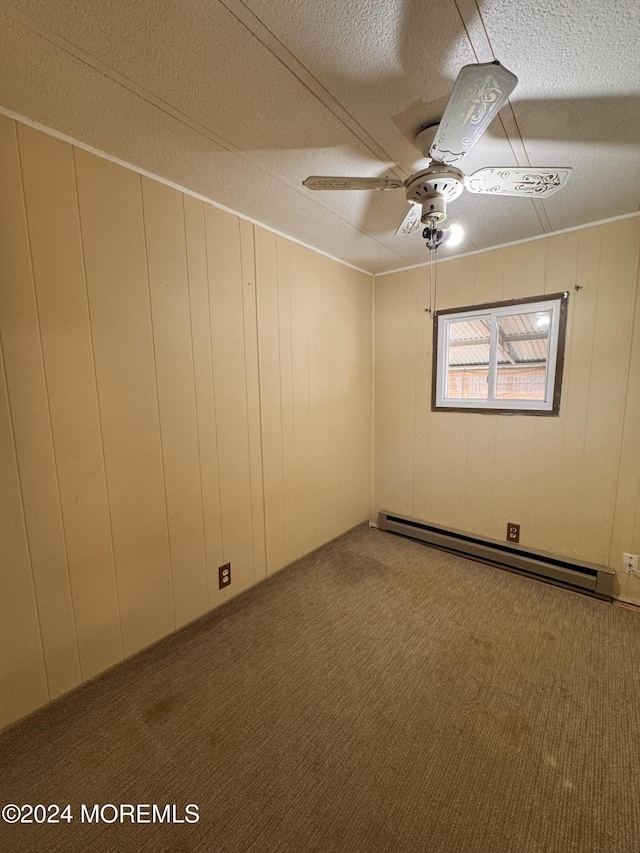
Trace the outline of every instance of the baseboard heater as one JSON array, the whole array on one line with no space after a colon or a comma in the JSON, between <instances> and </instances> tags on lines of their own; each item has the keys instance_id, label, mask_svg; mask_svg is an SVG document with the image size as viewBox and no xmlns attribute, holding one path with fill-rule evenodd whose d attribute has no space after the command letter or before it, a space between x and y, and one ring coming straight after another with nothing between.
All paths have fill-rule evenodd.
<instances>
[{"instance_id":1,"label":"baseboard heater","mask_svg":"<svg viewBox=\"0 0 640 853\"><path fill-rule=\"evenodd\" d=\"M480 538L461 531L431 524L385 511L380 511L378 518L379 529L408 537L442 549L498 566L509 568L522 573L586 592L603 599L609 600L613 599L613 580L616 573L610 568L544 552L534 549L520 547L490 538Z\"/></svg>"}]
</instances>

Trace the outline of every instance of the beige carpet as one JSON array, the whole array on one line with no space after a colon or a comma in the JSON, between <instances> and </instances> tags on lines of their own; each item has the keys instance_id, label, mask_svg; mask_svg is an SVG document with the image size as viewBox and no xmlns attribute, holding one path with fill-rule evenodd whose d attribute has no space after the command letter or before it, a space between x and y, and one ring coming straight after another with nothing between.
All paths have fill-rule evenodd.
<instances>
[{"instance_id":1,"label":"beige carpet","mask_svg":"<svg viewBox=\"0 0 640 853\"><path fill-rule=\"evenodd\" d=\"M0 826L1 851L203 851L303 853L310 851L352 851L356 853L599 853L640 851L640 617L632 612L361 526L176 635L94 681L0 736L0 803L71 803L72 824ZM175 804L180 818L187 803L199 805L198 824L81 824L80 804Z\"/></svg>"}]
</instances>

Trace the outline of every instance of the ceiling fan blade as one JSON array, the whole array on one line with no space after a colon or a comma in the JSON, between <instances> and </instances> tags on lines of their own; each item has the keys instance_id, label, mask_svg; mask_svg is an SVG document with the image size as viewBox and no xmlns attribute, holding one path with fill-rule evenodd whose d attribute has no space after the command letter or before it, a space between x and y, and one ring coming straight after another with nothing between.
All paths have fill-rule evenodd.
<instances>
[{"instance_id":1,"label":"ceiling fan blade","mask_svg":"<svg viewBox=\"0 0 640 853\"><path fill-rule=\"evenodd\" d=\"M401 235L407 235L412 233L420 227L421 223L421 216L422 210L420 205L415 204L411 204L408 212L403 221L395 233L396 236Z\"/></svg>"},{"instance_id":2,"label":"ceiling fan blade","mask_svg":"<svg viewBox=\"0 0 640 853\"><path fill-rule=\"evenodd\" d=\"M404 186L404 182L398 179L386 177L380 178L364 178L342 177L320 176L311 176L303 181L303 185L308 188L314 190L387 190L400 188Z\"/></svg>"},{"instance_id":3,"label":"ceiling fan blade","mask_svg":"<svg viewBox=\"0 0 640 853\"><path fill-rule=\"evenodd\" d=\"M457 163L468 153L505 103L518 82L517 77L498 62L465 65L459 73L430 150L430 155L434 160L447 164Z\"/></svg>"},{"instance_id":4,"label":"ceiling fan blade","mask_svg":"<svg viewBox=\"0 0 640 853\"><path fill-rule=\"evenodd\" d=\"M568 167L557 168L549 167L533 167L523 168L499 167L497 168L483 168L466 177L465 182L466 189L473 193L492 194L499 194L511 196L546 198L565 186L572 170Z\"/></svg>"}]
</instances>

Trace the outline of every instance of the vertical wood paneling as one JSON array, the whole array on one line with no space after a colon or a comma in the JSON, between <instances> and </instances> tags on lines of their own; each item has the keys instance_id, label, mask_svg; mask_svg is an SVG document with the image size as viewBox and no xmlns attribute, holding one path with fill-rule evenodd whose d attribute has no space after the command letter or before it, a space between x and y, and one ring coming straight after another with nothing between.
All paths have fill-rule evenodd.
<instances>
[{"instance_id":1,"label":"vertical wood paneling","mask_svg":"<svg viewBox=\"0 0 640 853\"><path fill-rule=\"evenodd\" d=\"M254 225L244 220L239 219L242 280L242 296L245 350L245 369L247 396L247 420L248 426L253 538L254 583L266 577L266 553L264 507L263 450L261 444L261 427L258 342L259 335L257 313L256 290L255 248Z\"/></svg>"},{"instance_id":2,"label":"vertical wood paneling","mask_svg":"<svg viewBox=\"0 0 640 853\"><path fill-rule=\"evenodd\" d=\"M568 324L567 349L560 416L565 426L563 441L562 462L558 477L559 502L563 508L562 523L557 526L557 547L560 553L575 554L577 545L579 513L583 498L582 485L585 439L591 384L593 350L592 346L595 327L598 296L599 270L602 241L602 229L599 227L578 232L577 281L583 289L571 294Z\"/></svg>"},{"instance_id":3,"label":"vertical wood paneling","mask_svg":"<svg viewBox=\"0 0 640 853\"><path fill-rule=\"evenodd\" d=\"M637 287L635 300L634 335L630 352L629 367L629 374L625 404L625 413L614 518L614 527L611 544L610 564L618 569L622 553L640 553L640 279L638 273L640 258L640 224L636 219L636 269ZM640 602L640 578L622 572L619 577L622 596Z\"/></svg>"},{"instance_id":4,"label":"vertical wood paneling","mask_svg":"<svg viewBox=\"0 0 640 853\"><path fill-rule=\"evenodd\" d=\"M519 244L485 254L495 256L497 264L502 262L503 272L501 279L500 298L508 299L519 298L541 295L545 292L545 277L548 240L544 239Z\"/></svg>"},{"instance_id":5,"label":"vertical wood paneling","mask_svg":"<svg viewBox=\"0 0 640 853\"><path fill-rule=\"evenodd\" d=\"M0 346L0 484L0 563L2 567L0 574L0 695L0 729L48 701L49 697L40 630L25 527L5 378L4 363Z\"/></svg>"},{"instance_id":6,"label":"vertical wood paneling","mask_svg":"<svg viewBox=\"0 0 640 853\"><path fill-rule=\"evenodd\" d=\"M320 499L312 515L312 548L318 547L322 543L323 530L331 528L331 511L326 499L331 478L330 465L331 457L331 382L330 363L331 341L327 333L331 326L330 308L326 305L322 292L326 258L307 251L308 301L309 383L311 467L312 492Z\"/></svg>"},{"instance_id":7,"label":"vertical wood paneling","mask_svg":"<svg viewBox=\"0 0 640 853\"><path fill-rule=\"evenodd\" d=\"M411 439L406 432L410 416L406 410L401 430L397 425L398 413L403 411L401 389L407 381L417 388L413 423L415 455L413 474L415 516L481 534L504 539L507 520L520 523L523 544L608 564L619 571L622 550L638 553L640 536L640 469L635 462L640 425L633 379L640 329L632 314L637 303L638 219L633 218L446 262L438 268L438 307L467 305L568 290L570 294L568 333L561 410L559 418L437 413L427 410L419 379L432 355L424 348L417 307L415 332L412 341L405 297L406 271L376 278L376 386L375 511L380 507L404 512L408 478L402 450ZM619 588L640 600L640 584L625 575ZM419 270L419 280L427 281L428 267ZM407 354L412 350L417 361L413 366Z\"/></svg>"},{"instance_id":8,"label":"vertical wood paneling","mask_svg":"<svg viewBox=\"0 0 640 853\"><path fill-rule=\"evenodd\" d=\"M429 323L430 329L425 377L422 393L428 398L428 422L426 444L426 478L425 487L428 497L429 510L436 523L450 525L453 514L452 504L455 499L453 488L454 458L454 434L455 414L445 413L444 417L431 411L431 397L433 350L433 321ZM436 265L435 274L437 285L437 297L435 306L437 310L443 310L459 304L458 290L460 269L458 264L449 264ZM441 483L441 488L436 495L429 485L435 481Z\"/></svg>"},{"instance_id":9,"label":"vertical wood paneling","mask_svg":"<svg viewBox=\"0 0 640 853\"><path fill-rule=\"evenodd\" d=\"M608 560L612 531L617 473L621 438L624 397L628 379L627 368L635 290L636 242L635 238L636 224L634 220L625 220L602 226L602 245L599 269L598 296L595 331L592 346L594 369L591 376L582 480L578 535L576 554L600 563Z\"/></svg>"},{"instance_id":10,"label":"vertical wood paneling","mask_svg":"<svg viewBox=\"0 0 640 853\"><path fill-rule=\"evenodd\" d=\"M265 510L268 573L274 571L366 517L369 511L371 468L371 326L372 280L344 268L337 270L332 262L256 227L256 260Z\"/></svg>"},{"instance_id":11,"label":"vertical wood paneling","mask_svg":"<svg viewBox=\"0 0 640 853\"><path fill-rule=\"evenodd\" d=\"M124 648L127 655L146 646L175 628L172 594L156 376L143 223L142 198L140 176L77 149L76 162L85 263L101 415Z\"/></svg>"},{"instance_id":12,"label":"vertical wood paneling","mask_svg":"<svg viewBox=\"0 0 640 853\"><path fill-rule=\"evenodd\" d=\"M350 309L348 287L343 286L340 275L332 277L329 271L332 263L325 258L321 265L318 292L324 308L322 333L328 343L327 359L325 369L328 375L329 396L326 403L328 418L328 441L326 447L326 478L323 485L323 501L327 528L335 535L340 531L340 519L344 518L348 491L343 464L343 454L349 444L344 406L347 373L339 366L349 364L352 352L344 333L345 327L349 322ZM331 493L333 484L335 488L335 498Z\"/></svg>"},{"instance_id":13,"label":"vertical wood paneling","mask_svg":"<svg viewBox=\"0 0 640 853\"><path fill-rule=\"evenodd\" d=\"M461 530L466 528L466 499L468 474L467 463L469 443L470 419L467 413L453 413L452 442L452 471L451 526ZM465 306L473 304L474 300L473 296L475 289L475 256L469 256L453 262L459 270L457 282L458 305ZM453 308L453 303L448 306Z\"/></svg>"},{"instance_id":14,"label":"vertical wood paneling","mask_svg":"<svg viewBox=\"0 0 640 853\"><path fill-rule=\"evenodd\" d=\"M198 444L200 468L199 476L202 499L202 510L205 545L209 608L225 600L225 591L218 588L218 567L224 563L218 468L218 443L216 423L211 336L210 331L210 311L204 214L204 203L189 196L183 195L192 342L198 428Z\"/></svg>"},{"instance_id":15,"label":"vertical wood paneling","mask_svg":"<svg viewBox=\"0 0 640 853\"><path fill-rule=\"evenodd\" d=\"M25 210L16 124L0 115L0 185L2 189L2 204L0 208L0 336L4 356L6 375L31 561L39 615L50 697L57 697L79 683L81 676L58 488L58 482L49 414L49 404L41 345Z\"/></svg>"},{"instance_id":16,"label":"vertical wood paneling","mask_svg":"<svg viewBox=\"0 0 640 853\"><path fill-rule=\"evenodd\" d=\"M532 544L535 540L531 534L531 508L535 478L536 462L534 451L537 418L518 418L514 417L497 418L496 427L496 437L491 535L499 539L505 538L507 522L513 522L521 525L521 543ZM470 430L475 425L470 422ZM531 487L522 487L529 483Z\"/></svg>"},{"instance_id":17,"label":"vertical wood paneling","mask_svg":"<svg viewBox=\"0 0 640 853\"><path fill-rule=\"evenodd\" d=\"M416 279L416 333L415 356L415 404L416 418L413 466L414 474L412 515L416 517L430 517L426 472L427 460L427 434L430 421L431 395L431 356L433 329L433 321L428 311L429 303L429 274L427 268L420 268L415 271Z\"/></svg>"},{"instance_id":18,"label":"vertical wood paneling","mask_svg":"<svg viewBox=\"0 0 640 853\"><path fill-rule=\"evenodd\" d=\"M550 294L566 291L573 292L577 279L577 267L580 243L580 231L575 231L549 237L546 241L547 245L545 272L544 292Z\"/></svg>"},{"instance_id":19,"label":"vertical wood paneling","mask_svg":"<svg viewBox=\"0 0 640 853\"><path fill-rule=\"evenodd\" d=\"M478 423L469 426L467 450L467 472L465 502L465 528L483 535L490 535L494 528L493 506L495 497L499 494L502 485L498 480L495 466L496 444L496 427L495 416L482 416Z\"/></svg>"},{"instance_id":20,"label":"vertical wood paneling","mask_svg":"<svg viewBox=\"0 0 640 853\"><path fill-rule=\"evenodd\" d=\"M402 316L399 330L401 337L399 344L402 349L401 376L401 407L397 413L401 423L402 445L401 497L400 511L409 515L413 514L414 481L416 394L416 362L417 320L418 309L417 302L417 270L409 270L403 275Z\"/></svg>"},{"instance_id":21,"label":"vertical wood paneling","mask_svg":"<svg viewBox=\"0 0 640 853\"><path fill-rule=\"evenodd\" d=\"M404 272L396 275L379 277L376 283L376 432L376 440L379 451L376 464L377 474L376 492L378 501L377 509L387 509L402 506L402 430L398 414L402 411L402 313L404 301Z\"/></svg>"},{"instance_id":22,"label":"vertical wood paneling","mask_svg":"<svg viewBox=\"0 0 640 853\"><path fill-rule=\"evenodd\" d=\"M286 561L286 547L283 442L281 395L280 327L278 285L278 270L276 236L270 232L256 228L256 274L259 284L257 295L258 320L260 331L259 339L260 363L260 393L264 458L264 512L267 548L267 573L271 573L282 567Z\"/></svg>"},{"instance_id":23,"label":"vertical wood paneling","mask_svg":"<svg viewBox=\"0 0 640 853\"><path fill-rule=\"evenodd\" d=\"M219 470L221 513L223 529L224 561L232 563L234 592L253 585L255 575L248 418L247 413L247 381L245 368L243 290L239 224L236 218L216 208L205 206L205 217L210 297L210 331L212 344L214 388L216 407L216 424L219 452Z\"/></svg>"},{"instance_id":24,"label":"vertical wood paneling","mask_svg":"<svg viewBox=\"0 0 640 853\"><path fill-rule=\"evenodd\" d=\"M294 367L292 314L295 284L291 283L291 276L300 274L294 263L290 263L290 242L256 226L256 263L258 323L259 333L260 395L264 477L264 510L268 574L276 571L300 555L297 542L296 471L295 452L296 438L296 417L294 411ZM306 335L307 315L300 312L297 319ZM295 355L308 367L308 354L306 348ZM300 426L308 440L308 426ZM308 411L308 378L306 398Z\"/></svg>"},{"instance_id":25,"label":"vertical wood paneling","mask_svg":"<svg viewBox=\"0 0 640 853\"><path fill-rule=\"evenodd\" d=\"M467 464L469 441L469 428L470 422L466 414L453 413L452 457L453 455L451 476L452 484L451 509L451 526L457 529L465 530L466 525L466 500L468 471Z\"/></svg>"},{"instance_id":26,"label":"vertical wood paneling","mask_svg":"<svg viewBox=\"0 0 640 853\"><path fill-rule=\"evenodd\" d=\"M473 295L475 291L475 279L476 271L475 256L468 256L452 262L459 268L458 281L458 304L465 306L473 304ZM455 307L452 304L448 307Z\"/></svg>"},{"instance_id":27,"label":"vertical wood paneling","mask_svg":"<svg viewBox=\"0 0 640 853\"><path fill-rule=\"evenodd\" d=\"M341 468L342 456L341 448L348 442L344 440L343 391L345 375L338 366L340 360L348 361L349 353L344 337L344 326L348 322L349 304L348 295L340 285L340 277L332 277L329 272L332 263L324 257L318 266L318 277L316 281L316 290L321 306L321 334L326 343L324 370L327 377L328 396L324 406L326 413L326 442L323 449L325 465L321 486L323 517L323 524L335 536L339 531L338 517L343 516L345 493L344 472ZM331 484L335 484L335 500L331 495Z\"/></svg>"},{"instance_id":28,"label":"vertical wood paneling","mask_svg":"<svg viewBox=\"0 0 640 853\"><path fill-rule=\"evenodd\" d=\"M297 553L306 553L313 549L313 512L311 429L311 408L309 396L309 289L307 271L308 252L301 246L293 243L290 248L290 271L292 330L293 415L294 437L295 491L296 512L295 517L296 543Z\"/></svg>"},{"instance_id":29,"label":"vertical wood paneling","mask_svg":"<svg viewBox=\"0 0 640 853\"><path fill-rule=\"evenodd\" d=\"M32 258L56 460L82 678L92 677L121 659L123 654L100 423L84 275L73 151L72 146L20 125L19 135Z\"/></svg>"},{"instance_id":30,"label":"vertical wood paneling","mask_svg":"<svg viewBox=\"0 0 640 853\"><path fill-rule=\"evenodd\" d=\"M517 478L516 483L530 482L528 511L521 524L526 528L526 536L521 539L524 543L545 541L545 548L550 551L558 551L562 521L563 509L557 489L550 489L549 484L554 482L558 471L562 468L564 441L564 422L558 418L536 418L532 432L529 437L527 458L530 463L528 470L528 480L524 478ZM504 535L504 531L500 531L501 539Z\"/></svg>"},{"instance_id":31,"label":"vertical wood paneling","mask_svg":"<svg viewBox=\"0 0 640 853\"><path fill-rule=\"evenodd\" d=\"M474 304L480 304L491 301L497 301L503 298L504 292L505 264L505 258L502 252L487 252L476 255L475 260L473 299Z\"/></svg>"},{"instance_id":32,"label":"vertical wood paneling","mask_svg":"<svg viewBox=\"0 0 640 853\"><path fill-rule=\"evenodd\" d=\"M371 506L372 486L373 422L372 416L373 402L373 278L360 272L354 275L345 267L340 275L349 279L351 291L355 293L355 301L352 326L345 329L346 340L355 339L355 369L349 380L352 394L358 405L357 409L349 414L353 421L348 432L350 446L344 457L343 475L352 481L352 501L349 510L349 526L356 525L364 510L366 519Z\"/></svg>"},{"instance_id":33,"label":"vertical wood paneling","mask_svg":"<svg viewBox=\"0 0 640 853\"><path fill-rule=\"evenodd\" d=\"M523 544L532 542L530 519L531 513L532 490L522 488L521 483L533 483L534 461L534 446L537 418L497 417L496 422L496 442L491 535L499 539L504 539L507 521L521 524L521 540ZM502 280L497 299L513 299L542 294L544 289L544 259L546 251L542 240L536 243L524 244L508 247L502 253Z\"/></svg>"},{"instance_id":34,"label":"vertical wood paneling","mask_svg":"<svg viewBox=\"0 0 640 853\"><path fill-rule=\"evenodd\" d=\"M0 726L9 723L256 582L272 572L366 518L370 506L371 460L372 279L220 210L86 152L0 117L0 471L3 487L0 491ZM218 590L218 566L232 562L232 586Z\"/></svg>"},{"instance_id":35,"label":"vertical wood paneling","mask_svg":"<svg viewBox=\"0 0 640 853\"><path fill-rule=\"evenodd\" d=\"M278 235L276 244L278 287L278 318L280 361L280 405L281 411L284 513L284 535L285 539L284 556L285 563L289 563L301 554L297 549L296 522L295 455L294 451L295 443L293 381L293 343L291 276L290 247L294 244ZM266 462L268 454L263 435L263 458Z\"/></svg>"},{"instance_id":36,"label":"vertical wood paneling","mask_svg":"<svg viewBox=\"0 0 640 853\"><path fill-rule=\"evenodd\" d=\"M563 553L565 518L565 506L560 488L549 489L547 484L556 480L558 472L563 468L567 418L535 418L535 435L531 445L532 453L527 455L532 465L535 458L535 477L532 470L527 473L532 483L530 513L526 517L527 541L540 541L545 538L549 550ZM569 292L571 302L578 271L579 232L570 232L551 237L544 241L547 245L544 292L551 293ZM568 326L565 365L565 376L569 376L571 369L570 365L572 354L572 326Z\"/></svg>"},{"instance_id":37,"label":"vertical wood paneling","mask_svg":"<svg viewBox=\"0 0 640 853\"><path fill-rule=\"evenodd\" d=\"M165 480L174 609L177 627L195 619L209 609L205 559L197 420L184 222L184 213L181 193L150 179L142 177L145 230L161 431L164 476Z\"/></svg>"},{"instance_id":38,"label":"vertical wood paneling","mask_svg":"<svg viewBox=\"0 0 640 853\"><path fill-rule=\"evenodd\" d=\"M324 332L331 342L331 414L332 434L331 447L332 477L326 499L328 505L333 511L330 528L335 536L345 527L351 527L368 515L369 506L364 503L365 496L370 501L372 411L371 388L371 296L372 282L365 276L342 268L335 277L328 274L322 292L330 310L330 324Z\"/></svg>"}]
</instances>

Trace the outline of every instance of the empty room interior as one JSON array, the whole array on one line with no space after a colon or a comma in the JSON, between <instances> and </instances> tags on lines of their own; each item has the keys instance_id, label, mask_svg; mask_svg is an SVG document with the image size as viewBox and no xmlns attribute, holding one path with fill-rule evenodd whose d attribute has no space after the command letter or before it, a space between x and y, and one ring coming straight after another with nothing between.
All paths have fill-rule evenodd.
<instances>
[{"instance_id":1,"label":"empty room interior","mask_svg":"<svg viewBox=\"0 0 640 853\"><path fill-rule=\"evenodd\" d=\"M202 2L0 0L0 850L13 851L150 851L244 853L635 853L640 847L640 82L638 13L632 0L319 0L209 0Z\"/></svg>"}]
</instances>

